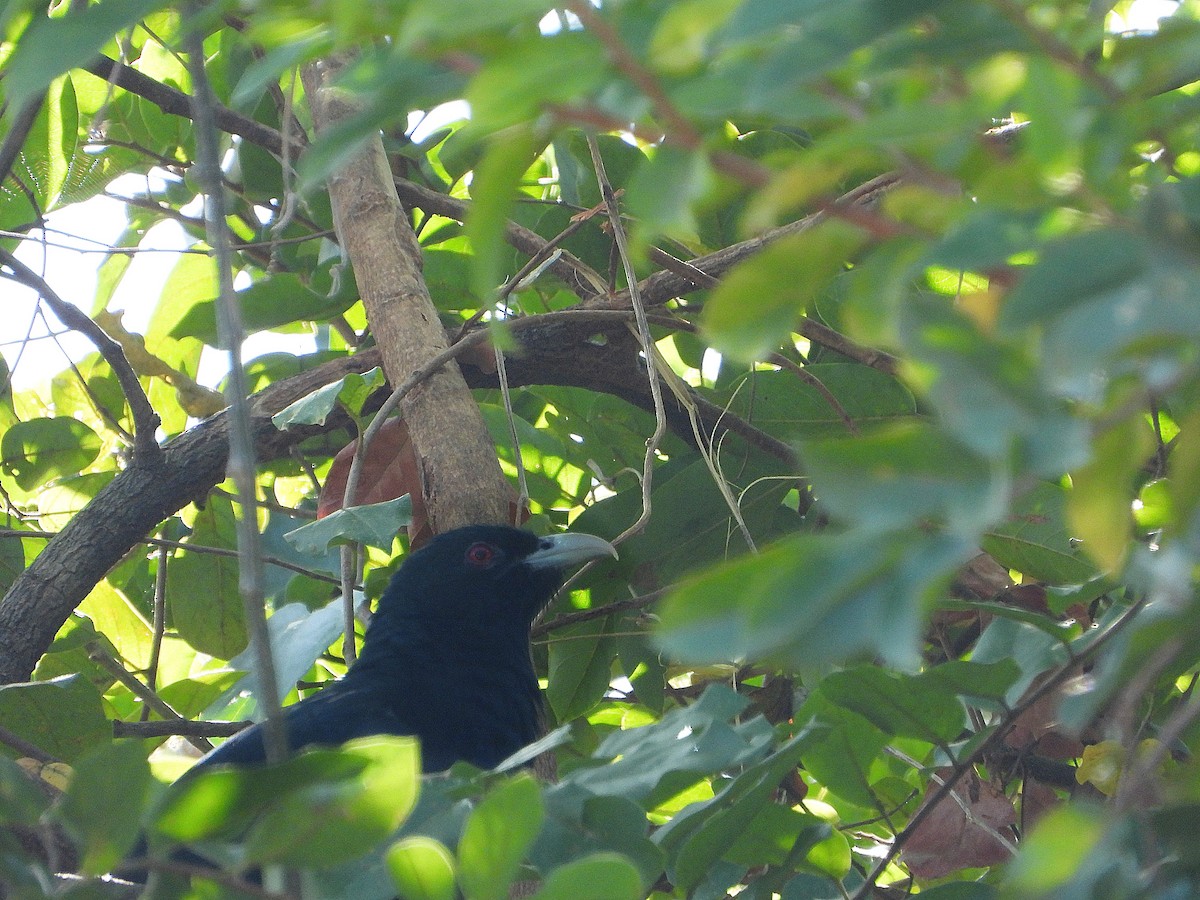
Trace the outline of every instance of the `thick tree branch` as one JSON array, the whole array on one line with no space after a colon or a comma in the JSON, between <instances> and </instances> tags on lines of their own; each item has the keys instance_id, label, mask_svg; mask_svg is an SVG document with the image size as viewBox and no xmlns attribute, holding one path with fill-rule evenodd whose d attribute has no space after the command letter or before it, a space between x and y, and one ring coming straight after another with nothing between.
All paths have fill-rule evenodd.
<instances>
[{"instance_id":1,"label":"thick tree branch","mask_svg":"<svg viewBox=\"0 0 1200 900\"><path fill-rule=\"evenodd\" d=\"M398 197L381 139L375 135L327 181L339 241L354 265L355 279L373 332L381 349L385 373L397 385L447 346L446 336L421 273L422 252ZM421 470L424 504L434 534L471 523L503 523L510 520L511 489L504 476L480 411L454 362L447 362L404 398L400 405ZM349 62L348 55L312 64L302 71L306 93L317 131L326 131L358 113L358 106L332 83Z\"/></svg>"}]
</instances>

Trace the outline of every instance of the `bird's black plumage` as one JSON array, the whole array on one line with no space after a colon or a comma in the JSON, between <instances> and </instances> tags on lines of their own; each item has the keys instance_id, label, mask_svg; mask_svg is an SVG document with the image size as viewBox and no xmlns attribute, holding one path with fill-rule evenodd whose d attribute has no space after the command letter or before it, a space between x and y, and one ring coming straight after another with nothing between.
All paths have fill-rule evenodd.
<instances>
[{"instance_id":1,"label":"bird's black plumage","mask_svg":"<svg viewBox=\"0 0 1200 900\"><path fill-rule=\"evenodd\" d=\"M461 760L489 769L539 736L541 701L528 647L531 623L561 584L565 567L615 552L609 543L590 535L568 533L541 538L522 530L500 526L469 526L437 536L426 546L412 553L395 573L368 628L360 657L343 678L284 710L290 750L313 745L335 745L351 739L376 734L415 735L420 739L424 771L436 773ZM197 765L261 763L265 758L261 725L241 731L204 757Z\"/></svg>"}]
</instances>

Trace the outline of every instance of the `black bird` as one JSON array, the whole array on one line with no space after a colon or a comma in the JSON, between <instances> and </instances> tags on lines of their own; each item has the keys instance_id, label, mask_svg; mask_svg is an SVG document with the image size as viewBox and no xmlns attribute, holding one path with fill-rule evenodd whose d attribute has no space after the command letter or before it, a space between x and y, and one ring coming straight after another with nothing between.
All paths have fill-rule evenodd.
<instances>
[{"instance_id":1,"label":"black bird","mask_svg":"<svg viewBox=\"0 0 1200 900\"><path fill-rule=\"evenodd\" d=\"M360 657L343 678L284 710L290 751L314 745L337 745L353 738L379 734L416 735L420 741L424 772L438 772L462 759L487 770L540 736L542 705L529 647L531 623L562 583L564 568L617 552L606 540L587 534L563 533L545 537L505 526L468 526L440 535L405 559L383 594L365 636ZM262 763L265 757L261 724L239 732L202 758L197 765Z\"/></svg>"}]
</instances>

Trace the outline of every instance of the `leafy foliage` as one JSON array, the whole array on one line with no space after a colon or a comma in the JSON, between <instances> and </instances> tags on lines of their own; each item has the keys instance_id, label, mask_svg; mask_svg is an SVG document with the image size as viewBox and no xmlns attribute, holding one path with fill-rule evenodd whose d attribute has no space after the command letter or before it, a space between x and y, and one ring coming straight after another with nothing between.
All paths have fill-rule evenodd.
<instances>
[{"instance_id":1,"label":"leafy foliage","mask_svg":"<svg viewBox=\"0 0 1200 900\"><path fill-rule=\"evenodd\" d=\"M497 898L524 881L536 897L867 897L876 885L937 896L1188 896L1197 893L1197 567L1200 550L1200 4L1185 0L1153 29L1127 27L1141 3L1052 0L689 0L565 5L474 0L226 4L227 18L135 0L107 0L81 8L15 3L0 20L3 101L0 251L44 237L45 215L104 194L121 197L127 222L100 266L94 297L72 296L121 350L160 420L164 466L150 477L130 448L141 423L108 345L37 387L14 387L6 363L0 402L0 476L9 522L0 539L1 621L41 653L29 680L0 685L0 884L17 896L129 896L130 888L100 877L134 852L161 898L234 891L254 871L275 889L296 869L307 897ZM176 781L201 733L258 715L235 531L243 512L219 466L204 477L199 454L220 401L197 373L215 344L218 280L198 209L191 79L180 55L191 29L204 34L244 324L249 333L311 336L315 351L262 355L245 366L262 419L257 476L271 638L281 692L293 700L345 671L334 545L363 542L365 594L385 584L400 524L422 518L418 467L376 457L367 472L403 472L389 498L308 523L335 455L367 425L384 393L372 335L322 182L380 133L425 257L424 277L491 431L504 471L526 490L531 529L573 528L616 539L650 506L645 526L559 597L535 631L534 660L547 685L549 734L493 773L467 767L423 780L413 742L380 738L314 751L257 772L214 771ZM188 243L135 334L112 301L153 227L172 221ZM51 543L80 539L109 546L111 563L79 573L77 610L60 612L29 577ZM360 111L309 142L300 68L341 50L355 54L339 85ZM149 553L108 525L113 501L151 507L158 529ZM650 354L629 335L634 298L623 263L632 265L654 343ZM602 202L619 201L632 252L622 260ZM560 773L549 783L521 770L544 752ZM203 482L156 494L174 465ZM37 286L5 255L6 276Z\"/></svg>"}]
</instances>

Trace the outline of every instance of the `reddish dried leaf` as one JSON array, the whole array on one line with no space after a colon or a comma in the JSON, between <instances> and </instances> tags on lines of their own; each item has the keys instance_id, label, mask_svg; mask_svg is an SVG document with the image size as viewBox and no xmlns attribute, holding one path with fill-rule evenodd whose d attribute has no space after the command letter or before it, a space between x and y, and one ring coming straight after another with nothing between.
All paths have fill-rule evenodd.
<instances>
[{"instance_id":1,"label":"reddish dried leaf","mask_svg":"<svg viewBox=\"0 0 1200 900\"><path fill-rule=\"evenodd\" d=\"M1005 738L1005 745L1018 750L1036 750L1037 755L1052 759L1074 759L1082 753L1084 747L1077 737L1060 728L1057 711L1062 699L1061 688L1043 696L1018 716L1011 731ZM1036 681L1030 690L1037 687Z\"/></svg>"},{"instance_id":2,"label":"reddish dried leaf","mask_svg":"<svg viewBox=\"0 0 1200 900\"><path fill-rule=\"evenodd\" d=\"M392 418L383 425L368 447L357 489L356 506L384 502L408 494L412 497L412 523L409 527L410 544L417 546L428 540L430 533L423 496L419 465L404 422L399 418ZM355 443L350 443L336 455L321 492L317 514L320 518L343 508L346 483L355 452Z\"/></svg>"},{"instance_id":3,"label":"reddish dried leaf","mask_svg":"<svg viewBox=\"0 0 1200 900\"><path fill-rule=\"evenodd\" d=\"M914 877L925 879L939 878L961 869L989 866L1007 861L1010 851L996 838L996 833L1008 838L1012 836L1011 827L1016 823L1016 813L1012 802L1004 793L970 771L951 791L962 801L962 805L950 796L944 797L914 831L902 849L902 857ZM939 782L930 781L922 809L940 788ZM947 780L953 772L949 769L941 769L937 775ZM970 811L969 819L963 805Z\"/></svg>"}]
</instances>

